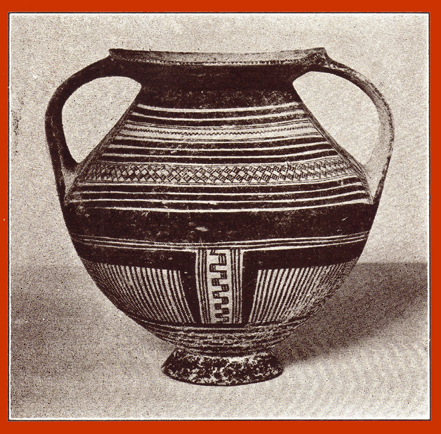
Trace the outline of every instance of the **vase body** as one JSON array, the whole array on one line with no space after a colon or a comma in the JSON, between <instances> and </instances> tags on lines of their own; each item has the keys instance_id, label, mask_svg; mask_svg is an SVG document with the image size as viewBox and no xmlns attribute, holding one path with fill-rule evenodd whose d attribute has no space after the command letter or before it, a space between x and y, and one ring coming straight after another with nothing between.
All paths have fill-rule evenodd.
<instances>
[{"instance_id":1,"label":"vase body","mask_svg":"<svg viewBox=\"0 0 441 434\"><path fill-rule=\"evenodd\" d=\"M238 60L220 56L200 58L187 55L153 55L115 50L110 58L119 74L132 77L141 83L141 91L126 113L90 155L75 167L73 180L60 197L66 224L77 252L97 285L114 304L132 319L160 338L178 347L163 367L165 373L177 379L202 384L240 384L265 380L279 375L282 369L268 351L312 315L341 284L361 255L377 209L379 196L374 194L365 170L326 133L295 92L292 82L317 53L299 53L297 62L266 58Z\"/></svg>"}]
</instances>

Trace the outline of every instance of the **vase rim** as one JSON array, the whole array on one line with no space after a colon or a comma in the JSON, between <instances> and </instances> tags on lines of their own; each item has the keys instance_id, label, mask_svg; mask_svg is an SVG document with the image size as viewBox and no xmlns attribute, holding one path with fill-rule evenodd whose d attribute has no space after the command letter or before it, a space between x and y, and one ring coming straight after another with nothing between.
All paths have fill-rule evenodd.
<instances>
[{"instance_id":1,"label":"vase rim","mask_svg":"<svg viewBox=\"0 0 441 434\"><path fill-rule=\"evenodd\" d=\"M298 63L317 54L323 56L327 54L325 48L319 47L317 48L279 51L273 52L257 52L253 53L247 52L185 52L159 51L147 51L120 49L110 49L109 52L113 59L141 63L169 65L178 65L231 66L264 65L272 65Z\"/></svg>"}]
</instances>

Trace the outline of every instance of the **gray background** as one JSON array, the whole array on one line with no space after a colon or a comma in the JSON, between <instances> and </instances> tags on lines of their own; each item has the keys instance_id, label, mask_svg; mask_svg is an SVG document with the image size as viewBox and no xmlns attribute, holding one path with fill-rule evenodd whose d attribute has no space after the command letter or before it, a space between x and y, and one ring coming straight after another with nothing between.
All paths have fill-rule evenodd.
<instances>
[{"instance_id":1,"label":"gray background","mask_svg":"<svg viewBox=\"0 0 441 434\"><path fill-rule=\"evenodd\" d=\"M428 16L423 14L211 14L12 14L10 18L10 97L11 119L10 156L11 267L10 418L18 419L389 419L429 418L427 292L428 218ZM362 258L345 284L320 312L274 349L285 368L282 376L267 382L231 388L205 387L176 382L162 374L159 368L174 347L152 336L115 308L95 286L76 255L63 222L44 134L44 113L51 95L66 78L89 64L106 56L109 48L182 51L226 51L247 52L287 50L325 46L331 58L352 67L369 78L384 95L394 113L396 132L395 149L377 216ZM296 81L295 87L313 113L336 140L363 162L367 161L379 127L375 108L362 92L342 79L326 74L310 73ZM127 79L105 78L86 85L70 98L63 112L68 144L78 161L85 157L117 120L136 95L139 86Z\"/></svg>"}]
</instances>

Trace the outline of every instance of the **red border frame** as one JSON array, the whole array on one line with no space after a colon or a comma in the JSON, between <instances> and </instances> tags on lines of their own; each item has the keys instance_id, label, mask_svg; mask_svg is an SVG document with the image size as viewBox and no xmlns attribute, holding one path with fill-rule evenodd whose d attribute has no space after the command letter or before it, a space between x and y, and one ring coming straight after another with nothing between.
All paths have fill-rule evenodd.
<instances>
[{"instance_id":1,"label":"red border frame","mask_svg":"<svg viewBox=\"0 0 441 434\"><path fill-rule=\"evenodd\" d=\"M350 1L318 2L298 4L284 0L272 4L270 9L267 2L257 1L236 1L226 0L216 5L198 0L187 1L183 4L176 1L168 2L159 9L145 2L130 3L129 10L122 10L120 2L110 1L87 1L77 0L76 2L32 1L21 4L15 3L5 7L2 13L4 42L1 49L4 66L0 79L3 100L1 120L6 143L8 143L8 62L9 12L16 12L260 12L430 12L430 40L431 70L437 70L439 45L438 12L434 2L372 1L362 6ZM193 433L207 431L215 433L227 430L237 430L261 431L289 429L303 430L307 432L319 430L342 432L347 431L385 431L394 428L400 431L414 431L419 429L425 432L439 431L437 412L439 377L435 363L439 351L432 344L431 353L432 366L431 373L431 421L425 421L226 421L158 422L150 421L140 427L140 422L103 422L83 421L80 426L75 422L40 421L32 422L9 421L8 370L8 357L1 357L4 385L1 426L7 432L49 432L101 429L107 433L133 429L141 429ZM0 214L0 250L2 257L1 270L6 288L8 284L8 153L7 146L2 146L1 153L0 183L3 187ZM431 269L436 270L437 242L441 235L437 225L431 225ZM440 189L438 177L431 177L431 221L433 221L438 202L437 193ZM438 280L437 273L432 273L431 278L431 313L435 313L434 306L438 305L439 296L435 290ZM5 291L3 324L4 328L4 344L8 347L8 299ZM435 74L431 74L430 85L431 101L435 101L440 92L434 78ZM441 151L436 145L431 151L431 169L435 168ZM437 335L436 315L431 315L431 333L432 337ZM436 129L431 129L431 140L439 134ZM437 115L431 104L431 121ZM419 427L416 423L424 424Z\"/></svg>"}]
</instances>

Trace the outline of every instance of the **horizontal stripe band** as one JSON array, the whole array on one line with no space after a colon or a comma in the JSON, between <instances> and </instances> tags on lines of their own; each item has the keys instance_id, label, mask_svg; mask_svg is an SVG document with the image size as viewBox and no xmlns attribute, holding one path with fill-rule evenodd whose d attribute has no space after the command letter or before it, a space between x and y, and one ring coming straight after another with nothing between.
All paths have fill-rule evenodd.
<instances>
[{"instance_id":1,"label":"horizontal stripe band","mask_svg":"<svg viewBox=\"0 0 441 434\"><path fill-rule=\"evenodd\" d=\"M203 212L207 213L216 212L242 212L273 211L291 211L300 209L304 209L345 205L357 203L370 204L370 200L366 193L350 193L324 199L316 198L297 200L290 199L284 200L280 199L276 200L258 202L254 201L224 201L220 202L216 201L211 202L207 201L192 201L154 200L147 200L143 199L139 200L121 199L116 200L102 199L71 199L69 203L79 203L90 208L108 208L118 210L134 210L168 212Z\"/></svg>"},{"instance_id":2,"label":"horizontal stripe band","mask_svg":"<svg viewBox=\"0 0 441 434\"><path fill-rule=\"evenodd\" d=\"M249 107L218 108L172 108L151 106L143 104L138 104L137 107L148 110L156 112L173 113L186 113L184 114L193 113L223 113L246 112L260 112L270 110L278 110L290 108L296 108L302 105L298 102L291 102L283 104L263 106Z\"/></svg>"},{"instance_id":3,"label":"horizontal stripe band","mask_svg":"<svg viewBox=\"0 0 441 434\"><path fill-rule=\"evenodd\" d=\"M243 148L233 149L230 147L219 148L218 146L214 147L187 147L175 146L161 147L160 143L155 146L146 146L145 142L135 143L113 142L107 149L113 152L135 152L135 151L143 153L154 152L161 152L169 154L184 153L203 154L212 155L218 153L226 156L241 153L253 153L270 152L274 153L279 152L286 152L290 150L295 150L299 152L303 152L316 149L329 149L330 147L328 143L324 141L320 142L315 140L308 143L291 143L291 144L267 147L257 146L250 148Z\"/></svg>"},{"instance_id":4,"label":"horizontal stripe band","mask_svg":"<svg viewBox=\"0 0 441 434\"><path fill-rule=\"evenodd\" d=\"M163 137L124 135L116 135L112 142L113 143L118 143L118 141L125 143L130 142L153 143L157 143L184 144L188 146L212 145L216 145L216 146L224 144L228 147L234 146L236 148L253 145L258 146L262 143L284 142L303 143L308 143L311 141L322 141L324 137L316 132L315 133L311 133L294 136L266 137L261 137L259 136L246 138L242 137L234 136L234 138L222 137L168 137L170 138Z\"/></svg>"},{"instance_id":5,"label":"horizontal stripe band","mask_svg":"<svg viewBox=\"0 0 441 434\"><path fill-rule=\"evenodd\" d=\"M308 201L319 201L343 197L355 194L367 197L367 194L360 184L359 191L352 189L347 192L325 196L318 195L313 192L304 193L300 192L291 193L292 198L284 199L275 199L261 198L260 201L266 203L286 203L291 202L295 203L299 202L300 203ZM115 193L121 196L112 200L124 202L124 201L135 202L147 202L151 203L156 202L160 202L166 204L170 203L175 204L182 203L184 198L179 200L169 199L165 200L153 198L137 198L139 197L130 198L124 197L122 193ZM111 201L112 192L100 193L104 195L106 194L109 196L105 198L94 198L92 194L91 198L84 197L84 194L79 194L79 199L74 199L70 202ZM229 200L232 195L228 195L226 199L222 200L222 204L241 204L246 205L251 202L252 204L259 201L255 199L243 200ZM214 206L219 204L212 200L198 200L191 200L192 204L196 203L213 205ZM302 199L296 199L299 195ZM184 192L182 196L186 196Z\"/></svg>"},{"instance_id":6,"label":"horizontal stripe band","mask_svg":"<svg viewBox=\"0 0 441 434\"><path fill-rule=\"evenodd\" d=\"M187 200L192 201L196 198L196 202L200 202L204 201L209 202L215 200L221 201L230 200L235 197L242 197L247 196L248 200L259 201L272 201L277 198L289 196L294 200L302 198L325 198L327 194L337 193L341 194L345 193L356 192L365 193L364 186L360 183L342 187L333 187L325 189L304 191L268 192L264 193L254 192L228 192L230 193L216 192L205 193L197 192L160 192L152 191L148 192L132 191L119 191L115 190L109 191L93 191L81 189L74 192L72 197L81 199L85 201L94 200L125 200L131 196L138 200L145 200L178 201Z\"/></svg>"},{"instance_id":7,"label":"horizontal stripe band","mask_svg":"<svg viewBox=\"0 0 441 434\"><path fill-rule=\"evenodd\" d=\"M156 193L161 192L165 193L222 194L267 194L273 193L318 191L361 184L360 180L354 176L346 176L336 180L327 180L320 182L308 183L298 183L275 185L234 185L229 184L221 185L192 185L188 186L172 185L165 185L159 182L157 185L145 184L98 182L80 182L75 191L88 192L124 192L141 193L152 192ZM160 188L158 192L158 185Z\"/></svg>"},{"instance_id":8,"label":"horizontal stripe band","mask_svg":"<svg viewBox=\"0 0 441 434\"><path fill-rule=\"evenodd\" d=\"M176 147L174 148L145 147L113 145L110 145L102 155L141 155L143 156L160 155L176 157L184 156L199 157L223 157L228 158L252 156L270 155L306 155L321 151L333 151L327 143L314 143L306 145L294 145L283 147L258 149L260 148L244 149L196 149Z\"/></svg>"},{"instance_id":9,"label":"horizontal stripe band","mask_svg":"<svg viewBox=\"0 0 441 434\"><path fill-rule=\"evenodd\" d=\"M94 206L87 206L91 209L110 209L122 211L142 211L170 213L170 212L177 213L224 213L228 216L228 213L246 213L269 212L287 212L297 210L330 207L329 203L324 204L310 204L305 206L287 207L250 208L230 209L182 209L160 208L149 207L131 206L120 206L101 204ZM372 204L367 199L355 199L339 203L331 204L334 206L364 204Z\"/></svg>"},{"instance_id":10,"label":"horizontal stripe band","mask_svg":"<svg viewBox=\"0 0 441 434\"><path fill-rule=\"evenodd\" d=\"M329 143L320 135L307 135L302 137L290 138L282 137L269 140L261 140L258 138L251 140L234 140L234 142L227 140L206 140L202 141L183 139L155 139L147 137L143 139L139 138L133 138L117 136L113 139L109 148L117 146L127 146L139 148L162 148L172 150L176 149L207 150L215 149L218 150L228 150L231 152L238 152L242 150L272 149L283 148L293 146L308 146L311 144L316 144ZM168 143L168 146L163 145Z\"/></svg>"},{"instance_id":11,"label":"horizontal stripe band","mask_svg":"<svg viewBox=\"0 0 441 434\"><path fill-rule=\"evenodd\" d=\"M277 119L271 119L276 115L271 115L271 118L253 117L244 117L243 121L257 120L261 120L265 123L253 123L247 122L242 124L237 122L238 118L223 118L201 119L188 119L194 121L195 125L172 124L160 122L149 122L145 120L151 116L137 114L133 111L126 120L123 126L131 129L156 128L175 130L211 130L215 131L224 129L233 131L240 130L246 130L252 128L259 128L263 129L272 128L278 128L286 126L295 126L298 128L303 128L307 126L315 126L309 117L304 116L300 117L298 111L298 114L284 114L283 116L277 115ZM129 119L133 115L140 116L144 120L138 119ZM210 125L199 125L202 121L210 122ZM187 121L187 119L176 118L176 121ZM172 122L175 118L163 118ZM152 117L154 120L162 118L158 117Z\"/></svg>"},{"instance_id":12,"label":"horizontal stripe band","mask_svg":"<svg viewBox=\"0 0 441 434\"><path fill-rule=\"evenodd\" d=\"M232 137L243 136L248 136L252 137L258 135L263 137L280 135L289 132L293 135L300 135L306 133L313 133L318 134L317 129L309 122L296 123L288 122L277 124L272 124L267 126L255 125L236 127L236 128L221 126L197 127L187 126L171 127L159 126L155 124L139 124L135 125L126 123L123 129L118 133L121 135L128 135L141 136L146 135L177 136L191 136L191 138L198 136L204 136L208 137L219 136L226 136L231 135Z\"/></svg>"},{"instance_id":13,"label":"horizontal stripe band","mask_svg":"<svg viewBox=\"0 0 441 434\"><path fill-rule=\"evenodd\" d=\"M333 150L317 150L306 153L301 153L300 155L296 153L277 155L253 156L209 156L211 157L204 156L184 155L180 156L168 155L147 155L133 154L103 153L100 159L101 161L142 163L143 162L155 162L167 164L171 162L197 162L201 164L229 164L233 162L245 164L258 163L264 163L270 160L277 162L301 162L315 159L327 156L338 156L337 152Z\"/></svg>"},{"instance_id":14,"label":"horizontal stripe band","mask_svg":"<svg viewBox=\"0 0 441 434\"><path fill-rule=\"evenodd\" d=\"M355 243L367 240L369 231L346 235L338 235L323 237L310 237L254 240L235 242L197 243L166 243L138 240L129 240L97 236L85 236L72 233L72 237L75 241L92 245L97 245L129 249L146 249L169 250L177 250L196 251L201 248L239 248L244 251L251 250L265 250L273 248L307 248L321 246L331 246L340 244Z\"/></svg>"},{"instance_id":15,"label":"horizontal stripe band","mask_svg":"<svg viewBox=\"0 0 441 434\"><path fill-rule=\"evenodd\" d=\"M133 117L142 119L148 119L154 121L151 123L156 123L155 120L159 120L161 124L174 124L179 125L182 123L190 123L199 124L206 123L209 125L216 125L219 123L229 123L240 124L252 122L255 123L268 123L271 119L275 119L279 118L284 120L289 119L293 121L298 120L308 119L306 113L302 110L296 110L290 111L276 113L254 114L243 116L244 115L217 117L193 117L183 116L179 117L163 116L159 116L150 112L146 112L134 111L129 114L129 119Z\"/></svg>"}]
</instances>

